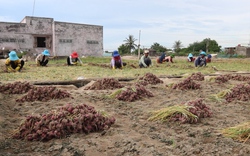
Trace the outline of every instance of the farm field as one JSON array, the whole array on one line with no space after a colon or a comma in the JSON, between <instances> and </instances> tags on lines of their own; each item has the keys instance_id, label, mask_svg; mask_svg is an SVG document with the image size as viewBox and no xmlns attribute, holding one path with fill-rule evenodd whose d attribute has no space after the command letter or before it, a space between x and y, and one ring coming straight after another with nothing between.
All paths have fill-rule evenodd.
<instances>
[{"instance_id":1,"label":"farm field","mask_svg":"<svg viewBox=\"0 0 250 156\"><path fill-rule=\"evenodd\" d=\"M250 155L250 83L250 59L214 59L205 68L195 68L193 64L186 62L185 58L176 57L173 64L156 64L153 57L153 67L144 69L138 68L138 60L134 57L128 56L122 60L128 64L123 70L110 70L109 65L110 58L82 58L84 66L70 67L66 66L64 60L51 60L47 67L38 67L31 61L26 63L22 73L4 73L4 60L0 60L0 144L0 156L11 156L15 155L22 156L42 156L46 155L53 156L97 156L101 155L110 156L162 156L217 155L240 155L245 156ZM84 105L106 115L110 120L104 129L100 126L98 131L98 124L90 128L89 133L80 132L75 130L77 126L63 135L58 134L41 137L45 130L41 129L41 135L29 135L35 127L34 123L28 124L26 123L28 116L50 116L47 114L59 114L62 108L77 107ZM182 118L178 121L151 121L152 112L162 109L180 105L199 100L209 108L210 115L201 117L196 121L191 123ZM226 128L233 127L247 122L248 130L242 138L232 138L224 134ZM16 90L17 95L6 90L1 92L1 88L9 84L19 84L25 84ZM121 98L129 94L119 94L131 87L133 97ZM65 114L68 121L73 120L79 113ZM73 85L79 79L87 84L82 86ZM51 90L57 90L57 98L51 94L45 94ZM28 91L42 88L38 93ZM27 125L21 133L20 129L25 123ZM67 82L66 86L59 82ZM51 85L36 85L47 83ZM141 84L138 89L135 84ZM61 119L59 123L65 123ZM110 121L115 118L114 123ZM151 75L146 79L146 75ZM143 80L149 83L141 82Z\"/></svg>"}]
</instances>

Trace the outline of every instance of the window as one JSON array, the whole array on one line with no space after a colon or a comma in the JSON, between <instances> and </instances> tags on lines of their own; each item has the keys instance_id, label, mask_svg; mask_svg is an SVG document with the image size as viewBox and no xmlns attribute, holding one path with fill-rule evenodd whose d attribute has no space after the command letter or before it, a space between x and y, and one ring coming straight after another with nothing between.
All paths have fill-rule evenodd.
<instances>
[{"instance_id":1,"label":"window","mask_svg":"<svg viewBox=\"0 0 250 156\"><path fill-rule=\"evenodd\" d=\"M12 42L16 42L16 39L12 38L11 37L9 41Z\"/></svg>"},{"instance_id":2,"label":"window","mask_svg":"<svg viewBox=\"0 0 250 156\"><path fill-rule=\"evenodd\" d=\"M87 44L98 44L98 41L91 40L87 40Z\"/></svg>"},{"instance_id":3,"label":"window","mask_svg":"<svg viewBox=\"0 0 250 156\"><path fill-rule=\"evenodd\" d=\"M37 37L37 47L44 47L42 48L46 47L46 38L44 37Z\"/></svg>"},{"instance_id":4,"label":"window","mask_svg":"<svg viewBox=\"0 0 250 156\"><path fill-rule=\"evenodd\" d=\"M59 39L59 42L62 43L72 43L72 39Z\"/></svg>"}]
</instances>

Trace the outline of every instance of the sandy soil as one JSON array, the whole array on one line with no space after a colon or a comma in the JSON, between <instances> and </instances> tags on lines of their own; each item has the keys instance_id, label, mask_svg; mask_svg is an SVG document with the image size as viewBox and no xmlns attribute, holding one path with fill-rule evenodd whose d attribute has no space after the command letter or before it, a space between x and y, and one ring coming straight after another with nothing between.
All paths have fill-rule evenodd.
<instances>
[{"instance_id":1,"label":"sandy soil","mask_svg":"<svg viewBox=\"0 0 250 156\"><path fill-rule=\"evenodd\" d=\"M43 156L47 155L52 156L137 156L161 156L218 155L216 156L239 155L245 156L250 155L250 141L243 143L224 137L220 132L222 129L233 126L243 122L249 121L250 107L249 102L216 103L209 99L209 95L214 94L231 86L232 84L241 83L237 81L230 81L224 84L219 84L207 81L200 81L202 89L185 91L169 89L166 85L172 83L176 83L182 80L177 78L168 79L166 77L163 84L153 85L148 85L145 87L154 94L154 97L148 98L133 102L125 102L114 99L106 98L107 95L113 92L112 90L84 90L84 87L78 88L72 85L64 86L56 86L57 88L66 90L73 95L74 99L69 98L61 100L53 100L46 102L39 102L41 101L18 103L14 100L23 95L12 95L0 94L0 156L7 156L17 155L22 156ZM11 134L19 125L26 115L35 114L43 114L62 106L70 102L72 105L87 104L93 106L98 110L103 110L116 118L116 123L109 129L99 133L81 134L75 134L62 139L55 139L45 142L28 141L11 139ZM197 124L164 123L147 121L151 111L196 99L197 98L204 98L207 105L212 109L213 117L203 119ZM135 82L122 82L123 84L128 86Z\"/></svg>"}]
</instances>

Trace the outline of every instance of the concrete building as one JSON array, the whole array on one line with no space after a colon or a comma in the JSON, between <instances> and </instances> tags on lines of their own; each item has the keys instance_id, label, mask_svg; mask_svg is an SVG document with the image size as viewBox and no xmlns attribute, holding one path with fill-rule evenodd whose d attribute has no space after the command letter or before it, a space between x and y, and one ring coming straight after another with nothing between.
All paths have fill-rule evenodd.
<instances>
[{"instance_id":1,"label":"concrete building","mask_svg":"<svg viewBox=\"0 0 250 156\"><path fill-rule=\"evenodd\" d=\"M228 55L239 55L247 57L250 57L250 47L248 47L239 45L235 47L226 47L225 49L225 53Z\"/></svg>"},{"instance_id":2,"label":"concrete building","mask_svg":"<svg viewBox=\"0 0 250 156\"><path fill-rule=\"evenodd\" d=\"M250 57L250 47L247 47L239 45L235 47L237 48L235 50L238 55L247 56L245 57Z\"/></svg>"},{"instance_id":3,"label":"concrete building","mask_svg":"<svg viewBox=\"0 0 250 156\"><path fill-rule=\"evenodd\" d=\"M41 53L44 49L48 49L52 56L68 56L74 51L78 52L79 56L102 56L103 52L103 26L83 24L71 23L55 21L53 18L35 17L26 16L20 23L0 22L0 49L10 50L15 49L18 51L26 51L35 55Z\"/></svg>"}]
</instances>

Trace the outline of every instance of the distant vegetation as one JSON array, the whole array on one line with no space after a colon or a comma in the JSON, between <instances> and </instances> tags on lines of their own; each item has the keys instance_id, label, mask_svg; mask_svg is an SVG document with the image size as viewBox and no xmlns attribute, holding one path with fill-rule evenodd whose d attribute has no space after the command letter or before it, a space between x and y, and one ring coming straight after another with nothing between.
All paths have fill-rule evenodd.
<instances>
[{"instance_id":1,"label":"distant vegetation","mask_svg":"<svg viewBox=\"0 0 250 156\"><path fill-rule=\"evenodd\" d=\"M200 50L207 51L205 52L212 53L217 53L221 52L221 47L217 42L216 40L213 40L209 38L206 38L199 42L197 41L188 45L188 47L183 47L182 42L179 40L174 42L172 49L168 48L165 47L156 42L155 42L151 45L149 49L155 51L156 55L160 55L160 53L165 52L173 51L178 56L186 56L190 53L192 53L194 55L198 55ZM138 45L134 42L138 40L134 38L133 35L129 35L129 37L124 40L125 43L119 46L118 49L121 55L122 54L132 54L137 55L138 53ZM142 50L140 46L140 53L143 53L144 48Z\"/></svg>"}]
</instances>

